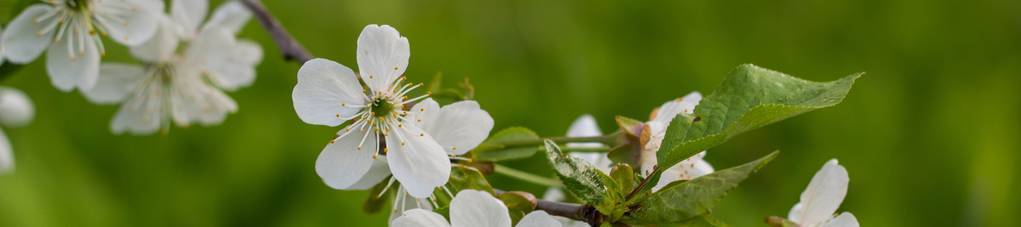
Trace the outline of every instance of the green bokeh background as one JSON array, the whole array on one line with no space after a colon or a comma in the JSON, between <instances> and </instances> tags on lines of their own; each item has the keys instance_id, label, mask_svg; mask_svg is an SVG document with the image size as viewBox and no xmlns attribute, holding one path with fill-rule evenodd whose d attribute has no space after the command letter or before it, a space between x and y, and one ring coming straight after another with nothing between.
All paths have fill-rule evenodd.
<instances>
[{"instance_id":1,"label":"green bokeh background","mask_svg":"<svg viewBox=\"0 0 1021 227\"><path fill-rule=\"evenodd\" d=\"M585 112L596 116L605 131L612 131L615 114L644 120L654 106L696 90L708 93L738 64L752 63L815 81L825 81L862 71L866 72L842 105L807 114L741 136L709 152L707 159L718 168L738 165L780 148L781 156L726 197L713 213L733 226L761 226L766 215L785 215L816 170L829 158L837 158L850 171L850 191L840 210L852 211L864 226L1021 226L1018 172L1021 131L1021 2L1004 0L939 1L902 0L564 1L532 0L506 1L445 0L441 1L389 0L355 1L268 0L264 3L313 54L356 68L355 53L357 35L366 24L392 24L410 39L413 54L407 74L411 81L426 82L442 71L449 87L468 76L477 89L477 98L496 120L496 128L527 126L546 136L562 135L571 121ZM0 226L384 226L387 214L363 214L361 204L369 193L360 191L335 191L323 185L312 169L317 154L337 129L303 124L293 112L290 95L299 65L283 61L267 34L253 20L240 36L261 42L265 53L255 85L230 94L241 108L221 125L209 127L172 128L167 135L138 136L112 135L108 125L117 107L92 105L77 93L61 93L49 84L42 58L0 84L25 90L37 106L37 117L29 127L5 129L15 147L17 172L0 177ZM494 175L491 179L501 188L541 193L544 188ZM550 174L539 156L508 164L535 173ZM127 61L124 48L112 48L105 61ZM0 18L8 18L12 0L0 1Z\"/></svg>"}]
</instances>

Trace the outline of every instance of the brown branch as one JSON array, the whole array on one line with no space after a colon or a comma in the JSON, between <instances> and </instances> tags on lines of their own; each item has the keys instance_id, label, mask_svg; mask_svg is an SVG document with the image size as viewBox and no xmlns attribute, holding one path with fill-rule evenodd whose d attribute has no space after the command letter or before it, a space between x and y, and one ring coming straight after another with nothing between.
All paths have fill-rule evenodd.
<instances>
[{"instance_id":1,"label":"brown branch","mask_svg":"<svg viewBox=\"0 0 1021 227\"><path fill-rule=\"evenodd\" d=\"M258 0L240 0L248 9L252 11L256 18L260 23L270 34L280 50L285 60L290 61L294 61L298 63L303 63L314 58L307 50L303 48L301 44L295 40L285 28L273 17L262 3Z\"/></svg>"},{"instance_id":2,"label":"brown branch","mask_svg":"<svg viewBox=\"0 0 1021 227\"><path fill-rule=\"evenodd\" d=\"M536 200L535 210L542 210L549 214L568 218L588 223L593 226L598 226L602 221L602 216L591 206L572 203L559 202L539 199L541 200ZM498 195L506 192L502 190L495 189Z\"/></svg>"}]
</instances>

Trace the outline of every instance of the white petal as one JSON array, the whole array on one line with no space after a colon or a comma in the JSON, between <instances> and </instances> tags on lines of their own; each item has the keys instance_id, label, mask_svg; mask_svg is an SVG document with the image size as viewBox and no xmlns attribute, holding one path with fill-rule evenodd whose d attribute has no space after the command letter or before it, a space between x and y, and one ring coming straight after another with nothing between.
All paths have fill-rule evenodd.
<instances>
[{"instance_id":1,"label":"white petal","mask_svg":"<svg viewBox=\"0 0 1021 227\"><path fill-rule=\"evenodd\" d=\"M238 1L230 1L219 6L214 12L210 20L206 23L205 27L219 27L229 29L232 33L236 33L241 30L251 17L252 13L241 3Z\"/></svg>"},{"instance_id":2,"label":"white petal","mask_svg":"<svg viewBox=\"0 0 1021 227\"><path fill-rule=\"evenodd\" d=\"M208 7L208 0L173 0L171 3L171 8L170 13L173 20L179 27L179 32L184 35L197 33L200 24L205 18Z\"/></svg>"},{"instance_id":3,"label":"white petal","mask_svg":"<svg viewBox=\"0 0 1021 227\"><path fill-rule=\"evenodd\" d=\"M393 175L411 195L417 198L425 198L432 194L435 188L443 185L448 181L451 165L447 155L439 144L429 135L414 125L405 123L402 127L393 128L385 139L388 149L387 158Z\"/></svg>"},{"instance_id":4,"label":"white petal","mask_svg":"<svg viewBox=\"0 0 1021 227\"><path fill-rule=\"evenodd\" d=\"M855 216L848 212L844 212L836 217L829 220L825 223L820 226L824 227L858 227L860 226Z\"/></svg>"},{"instance_id":5,"label":"white petal","mask_svg":"<svg viewBox=\"0 0 1021 227\"><path fill-rule=\"evenodd\" d=\"M494 125L494 121L488 113L480 108L478 103L474 101L461 101L444 106L440 109L440 113L433 118L429 119L423 119L424 129L444 148L447 153L457 155L463 154L477 146L487 138ZM412 111L420 111L421 109L412 109Z\"/></svg>"},{"instance_id":6,"label":"white petal","mask_svg":"<svg viewBox=\"0 0 1021 227\"><path fill-rule=\"evenodd\" d=\"M91 36L87 38L77 38L78 36L68 33L66 36L54 43L48 50L46 66L52 84L62 91L70 91L76 86L84 90L88 90L92 88L98 78L100 66L100 54L96 47L95 43L91 39L96 36ZM69 48L69 40L74 41L74 46ZM82 40L86 41L83 43L79 42Z\"/></svg>"},{"instance_id":7,"label":"white petal","mask_svg":"<svg viewBox=\"0 0 1021 227\"><path fill-rule=\"evenodd\" d=\"M660 106L651 120L663 122L669 125L669 123L678 113L692 114L695 108L700 101L702 97L699 92L693 92L679 99L669 101Z\"/></svg>"},{"instance_id":8,"label":"white petal","mask_svg":"<svg viewBox=\"0 0 1021 227\"><path fill-rule=\"evenodd\" d=\"M111 125L111 131L115 134L120 134L124 132L128 132L139 135L150 134L158 130L165 119L164 100L164 92L166 92L162 84L158 82L154 81L142 84L137 93L130 95L128 100L122 104L119 110L115 115Z\"/></svg>"},{"instance_id":9,"label":"white petal","mask_svg":"<svg viewBox=\"0 0 1021 227\"><path fill-rule=\"evenodd\" d=\"M99 104L108 104L121 102L129 96L138 87L140 82L145 78L146 74L145 69L140 66L134 65L114 63L101 64L100 75L95 85L92 89L82 90L83 95L91 102Z\"/></svg>"},{"instance_id":10,"label":"white petal","mask_svg":"<svg viewBox=\"0 0 1021 227\"><path fill-rule=\"evenodd\" d=\"M123 44L130 46L138 45L148 40L155 34L159 22L159 18L163 16L164 6L164 2L157 0L109 0L105 1L96 1L93 9L94 17L99 25L107 31L111 39Z\"/></svg>"},{"instance_id":11,"label":"white petal","mask_svg":"<svg viewBox=\"0 0 1021 227\"><path fill-rule=\"evenodd\" d=\"M475 190L461 190L450 203L450 219L453 227L478 227L482 226L493 227L511 227L511 221L508 210L502 202L486 192Z\"/></svg>"},{"instance_id":12,"label":"white petal","mask_svg":"<svg viewBox=\"0 0 1021 227\"><path fill-rule=\"evenodd\" d=\"M157 31L151 38L139 45L130 48L130 52L136 57L148 63L160 63L173 56L180 41L180 38L177 33L175 26L169 17L160 17Z\"/></svg>"},{"instance_id":13,"label":"white petal","mask_svg":"<svg viewBox=\"0 0 1021 227\"><path fill-rule=\"evenodd\" d=\"M357 60L359 67L361 77L373 91L384 92L388 90L394 80L404 73L407 66L410 55L410 49L408 39L401 36L397 30L388 25L372 25L365 26L358 39L357 56Z\"/></svg>"},{"instance_id":14,"label":"white petal","mask_svg":"<svg viewBox=\"0 0 1021 227\"><path fill-rule=\"evenodd\" d=\"M36 19L45 14L50 13L54 8L50 6L42 4L36 4L27 8L13 20L9 24L7 29L0 38L0 46L3 46L3 56L11 61L15 63L24 64L32 61L39 57L46 48L51 44L56 28L46 33L39 33L46 27L57 23L56 19L59 15L37 22Z\"/></svg>"},{"instance_id":15,"label":"white petal","mask_svg":"<svg viewBox=\"0 0 1021 227\"><path fill-rule=\"evenodd\" d=\"M431 211L420 209L413 209L405 212L401 217L394 219L391 223L390 227L441 227L450 226L450 224L440 215Z\"/></svg>"},{"instance_id":16,"label":"white petal","mask_svg":"<svg viewBox=\"0 0 1021 227\"><path fill-rule=\"evenodd\" d=\"M439 104L431 98L427 98L415 104L408 113L407 119L410 119L417 127L428 130L431 125L427 125L428 122L434 122L439 117L441 113Z\"/></svg>"},{"instance_id":17,"label":"white petal","mask_svg":"<svg viewBox=\"0 0 1021 227\"><path fill-rule=\"evenodd\" d=\"M838 163L837 159L830 159L814 176L805 191L801 194L799 203L802 207L800 213L791 215L793 217L798 217L798 219L790 219L804 226L812 226L820 224L829 219L836 211L846 195L849 179L846 169Z\"/></svg>"},{"instance_id":18,"label":"white petal","mask_svg":"<svg viewBox=\"0 0 1021 227\"><path fill-rule=\"evenodd\" d=\"M529 213L520 220L516 227L560 227L562 226L561 222L560 222L547 213L541 210L537 210Z\"/></svg>"},{"instance_id":19,"label":"white petal","mask_svg":"<svg viewBox=\"0 0 1021 227\"><path fill-rule=\"evenodd\" d=\"M262 59L262 48L253 42L237 40L233 34L225 29L215 27L204 30L189 48L187 52L188 60L202 68L204 72L208 73L211 80L218 86L228 90L232 90L251 85L255 79L255 67Z\"/></svg>"},{"instance_id":20,"label":"white petal","mask_svg":"<svg viewBox=\"0 0 1021 227\"><path fill-rule=\"evenodd\" d=\"M361 87L352 70L335 62L324 59L314 59L307 62L298 70L298 82L292 93L294 107L300 119L309 124L333 126L339 125L346 121L344 118L350 118L361 110L360 106L365 106L365 98Z\"/></svg>"},{"instance_id":21,"label":"white petal","mask_svg":"<svg viewBox=\"0 0 1021 227\"><path fill-rule=\"evenodd\" d=\"M696 178L713 172L713 168L709 163L704 161L703 159L707 152L702 151L663 171L662 175L657 183L653 188L653 192L657 191L673 182L683 180L691 180Z\"/></svg>"},{"instance_id":22,"label":"white petal","mask_svg":"<svg viewBox=\"0 0 1021 227\"><path fill-rule=\"evenodd\" d=\"M368 131L355 127L349 127L338 133L342 135L349 130L355 130L342 137L335 140L328 144L320 154L316 162L315 170L327 185L336 189L347 189L353 185L367 173L373 162L373 155L378 148L378 144L375 137Z\"/></svg>"},{"instance_id":23,"label":"white petal","mask_svg":"<svg viewBox=\"0 0 1021 227\"><path fill-rule=\"evenodd\" d=\"M193 123L199 123L203 125L213 125L221 123L229 113L234 113L237 109L237 104L228 96L220 90L206 83L199 77L198 72L191 69L187 69L183 67L177 67L175 70L175 78L171 81L170 92L172 117L177 125L182 126L187 126Z\"/></svg>"},{"instance_id":24,"label":"white petal","mask_svg":"<svg viewBox=\"0 0 1021 227\"><path fill-rule=\"evenodd\" d=\"M18 127L23 126L31 122L34 117L35 110L33 105L28 96L19 90L5 87L0 87L0 125L12 127Z\"/></svg>"},{"instance_id":25,"label":"white petal","mask_svg":"<svg viewBox=\"0 0 1021 227\"><path fill-rule=\"evenodd\" d=\"M378 158L373 160L372 164L370 168L356 183L346 189L359 190L363 190L368 189L374 186L379 183L388 176L392 175L391 174L390 170L385 158Z\"/></svg>"},{"instance_id":26,"label":"white petal","mask_svg":"<svg viewBox=\"0 0 1021 227\"><path fill-rule=\"evenodd\" d=\"M0 132L0 175L11 171L15 168L13 152L9 141L7 137L1 129Z\"/></svg>"},{"instance_id":27,"label":"white petal","mask_svg":"<svg viewBox=\"0 0 1021 227\"><path fill-rule=\"evenodd\" d=\"M601 136L602 133L594 117L590 116L592 115L585 114L575 120L570 126L567 133L567 137L590 137ZM598 143L592 142L590 143L568 143L567 146L570 147L600 147L604 145Z\"/></svg>"}]
</instances>

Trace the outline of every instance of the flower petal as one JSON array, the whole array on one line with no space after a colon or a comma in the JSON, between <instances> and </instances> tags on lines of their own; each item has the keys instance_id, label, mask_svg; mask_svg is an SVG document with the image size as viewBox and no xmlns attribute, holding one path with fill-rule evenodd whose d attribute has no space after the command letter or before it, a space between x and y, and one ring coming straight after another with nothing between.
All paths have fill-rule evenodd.
<instances>
[{"instance_id":1,"label":"flower petal","mask_svg":"<svg viewBox=\"0 0 1021 227\"><path fill-rule=\"evenodd\" d=\"M575 120L571 125L568 130L567 135L569 137L588 137L601 136L602 133L594 117L590 115L585 114ZM570 147L602 147L603 145L599 143L593 142L588 143L568 143L567 146Z\"/></svg>"},{"instance_id":2,"label":"flower petal","mask_svg":"<svg viewBox=\"0 0 1021 227\"><path fill-rule=\"evenodd\" d=\"M209 3L208 0L172 0L171 5L170 16L178 27L178 34L185 35L186 38L189 35L197 33L199 26L205 18Z\"/></svg>"},{"instance_id":3,"label":"flower petal","mask_svg":"<svg viewBox=\"0 0 1021 227\"><path fill-rule=\"evenodd\" d=\"M49 13L55 9L51 6L42 4L35 4L27 8L13 20L9 24L7 29L0 38L0 46L2 46L3 56L12 62L20 64L26 64L38 58L46 48L51 44L54 34L57 29L52 29L45 33L39 33L49 26L56 26L56 19L59 15L53 16L44 20L36 21L39 17Z\"/></svg>"},{"instance_id":4,"label":"flower petal","mask_svg":"<svg viewBox=\"0 0 1021 227\"><path fill-rule=\"evenodd\" d=\"M475 190L461 190L450 203L450 219L453 227L476 227L480 226L495 227L511 227L511 220L507 208L502 202L486 192Z\"/></svg>"},{"instance_id":5,"label":"flower petal","mask_svg":"<svg viewBox=\"0 0 1021 227\"><path fill-rule=\"evenodd\" d=\"M356 183L368 172L373 162L373 157L378 147L378 143L375 136L370 132L357 127L347 127L339 133L343 136L329 143L320 154L316 162L315 168L316 172L328 186L337 189L347 189ZM347 130L355 130L348 133Z\"/></svg>"},{"instance_id":6,"label":"flower petal","mask_svg":"<svg viewBox=\"0 0 1021 227\"><path fill-rule=\"evenodd\" d=\"M858 227L860 226L855 216L849 212L844 212L836 217L829 220L820 226L824 227Z\"/></svg>"},{"instance_id":7,"label":"flower petal","mask_svg":"<svg viewBox=\"0 0 1021 227\"><path fill-rule=\"evenodd\" d=\"M228 90L232 90L251 85L255 79L255 66L262 60L262 48L256 44L248 41L240 41L235 38L234 34L226 29L213 27L203 30L200 35L187 50L188 61L200 66L204 72L208 73L210 79L218 86Z\"/></svg>"},{"instance_id":8,"label":"flower petal","mask_svg":"<svg viewBox=\"0 0 1021 227\"><path fill-rule=\"evenodd\" d=\"M7 137L1 129L0 132L0 175L14 170L15 166L14 162L14 158L12 149Z\"/></svg>"},{"instance_id":9,"label":"flower petal","mask_svg":"<svg viewBox=\"0 0 1021 227\"><path fill-rule=\"evenodd\" d=\"M122 102L135 90L146 76L145 69L140 66L127 64L111 63L106 63L101 65L100 74L95 86L91 89L86 90L82 90L82 94L91 102L99 104L109 104Z\"/></svg>"},{"instance_id":10,"label":"flower petal","mask_svg":"<svg viewBox=\"0 0 1021 227\"><path fill-rule=\"evenodd\" d=\"M127 101L123 103L118 111L115 115L111 125L111 131L115 134L120 134L126 132L138 135L150 134L158 130L161 126L166 117L164 109L164 98L163 93L166 92L162 84L155 82L142 83L137 93L131 95Z\"/></svg>"},{"instance_id":11,"label":"flower petal","mask_svg":"<svg viewBox=\"0 0 1021 227\"><path fill-rule=\"evenodd\" d=\"M686 159L663 171L663 172L657 183L653 188L653 192L657 191L673 182L683 180L691 180L696 178L713 172L714 171L711 165L703 160L703 159L707 152L703 151Z\"/></svg>"},{"instance_id":12,"label":"flower petal","mask_svg":"<svg viewBox=\"0 0 1021 227\"><path fill-rule=\"evenodd\" d=\"M387 157L390 168L394 176L411 195L417 198L425 198L432 194L434 189L445 184L449 179L451 165L447 155L431 136L412 124L404 124L400 127L392 128L385 139L388 148Z\"/></svg>"},{"instance_id":13,"label":"flower petal","mask_svg":"<svg viewBox=\"0 0 1021 227\"><path fill-rule=\"evenodd\" d=\"M19 90L12 88L4 87L0 87L0 125L12 127L18 127L23 126L31 122L34 117L35 110L33 105L28 96Z\"/></svg>"},{"instance_id":14,"label":"flower petal","mask_svg":"<svg viewBox=\"0 0 1021 227\"><path fill-rule=\"evenodd\" d=\"M199 77L198 72L193 69L187 69L183 67L177 67L175 77L171 82L170 90L171 110L172 116L176 124L180 126L187 126L195 122L205 125L213 125L221 123L229 113L234 113L237 109L237 104L228 96L220 90L206 83Z\"/></svg>"},{"instance_id":15,"label":"flower petal","mask_svg":"<svg viewBox=\"0 0 1021 227\"><path fill-rule=\"evenodd\" d=\"M164 3L158 0L109 0L105 1L96 1L93 9L94 17L97 23L108 33L110 38L119 43L131 46L138 45L150 39L156 32L160 18L163 17Z\"/></svg>"},{"instance_id":16,"label":"flower petal","mask_svg":"<svg viewBox=\"0 0 1021 227\"><path fill-rule=\"evenodd\" d=\"M379 183L388 176L392 175L385 158L378 158L373 160L370 168L355 184L345 189L358 190L363 190L368 189L374 186Z\"/></svg>"},{"instance_id":17,"label":"flower petal","mask_svg":"<svg viewBox=\"0 0 1021 227\"><path fill-rule=\"evenodd\" d=\"M307 62L298 70L298 82L292 93L294 107L299 117L308 124L336 126L341 124L361 110L360 106L365 106L365 97L361 87L352 70L335 62L324 59L314 59Z\"/></svg>"},{"instance_id":18,"label":"flower petal","mask_svg":"<svg viewBox=\"0 0 1021 227\"><path fill-rule=\"evenodd\" d=\"M700 101L702 97L699 92L693 92L681 98L669 101L660 106L653 114L651 118L652 121L658 121L666 123L668 125L671 120L679 113L692 114L695 108Z\"/></svg>"},{"instance_id":19,"label":"flower petal","mask_svg":"<svg viewBox=\"0 0 1021 227\"><path fill-rule=\"evenodd\" d=\"M365 27L358 38L357 59L361 76L372 91L381 92L387 92L393 81L403 74L407 66L410 55L410 47L407 38L401 36L399 32L394 28L388 25L377 25L373 24Z\"/></svg>"},{"instance_id":20,"label":"flower petal","mask_svg":"<svg viewBox=\"0 0 1021 227\"><path fill-rule=\"evenodd\" d=\"M536 210L531 212L523 217L515 227L558 227L562 226L561 222L557 220L552 216L545 212L540 210Z\"/></svg>"},{"instance_id":21,"label":"flower petal","mask_svg":"<svg viewBox=\"0 0 1021 227\"><path fill-rule=\"evenodd\" d=\"M796 213L792 212L789 219L803 226L814 226L822 223L831 218L836 211L846 195L849 179L846 169L838 163L837 159L831 159L815 174L805 191L801 194L799 204L802 208Z\"/></svg>"},{"instance_id":22,"label":"flower petal","mask_svg":"<svg viewBox=\"0 0 1021 227\"><path fill-rule=\"evenodd\" d=\"M425 100L420 101L414 105L408 113L407 119L411 120L418 128L429 130L426 123L435 121L439 117L441 113L441 109L438 103L434 99L430 98L423 99Z\"/></svg>"},{"instance_id":23,"label":"flower petal","mask_svg":"<svg viewBox=\"0 0 1021 227\"><path fill-rule=\"evenodd\" d=\"M407 211L401 216L393 220L390 226L395 227L441 227L450 226L450 224L440 215L431 211L420 209L414 209Z\"/></svg>"},{"instance_id":24,"label":"flower petal","mask_svg":"<svg viewBox=\"0 0 1021 227\"><path fill-rule=\"evenodd\" d=\"M157 63L162 62L174 55L174 53L180 41L179 35L177 33L175 26L169 17L160 17L157 31L151 38L137 46L134 46L129 49L132 55L148 63Z\"/></svg>"},{"instance_id":25,"label":"flower petal","mask_svg":"<svg viewBox=\"0 0 1021 227\"><path fill-rule=\"evenodd\" d=\"M60 90L65 92L70 91L76 86L84 90L88 90L92 88L98 79L100 64L100 54L96 47L96 43L90 40L96 36L91 35L83 39L75 38L69 30L67 35L53 44L48 50L46 66L52 84ZM68 46L74 41L74 47ZM84 39L84 43L79 41Z\"/></svg>"},{"instance_id":26,"label":"flower petal","mask_svg":"<svg viewBox=\"0 0 1021 227\"><path fill-rule=\"evenodd\" d=\"M249 20L251 18L252 14L243 4L238 1L232 1L222 4L214 11L210 19L203 28L208 27L216 27L225 28L234 33L240 31Z\"/></svg>"},{"instance_id":27,"label":"flower petal","mask_svg":"<svg viewBox=\"0 0 1021 227\"><path fill-rule=\"evenodd\" d=\"M444 148L447 153L455 155L461 155L474 148L484 141L488 136L493 127L494 123L492 118L488 113L480 108L478 103L474 101L461 101L444 106L440 109L440 113L433 118L429 119L423 119L424 129ZM411 109L417 111L422 109Z\"/></svg>"}]
</instances>

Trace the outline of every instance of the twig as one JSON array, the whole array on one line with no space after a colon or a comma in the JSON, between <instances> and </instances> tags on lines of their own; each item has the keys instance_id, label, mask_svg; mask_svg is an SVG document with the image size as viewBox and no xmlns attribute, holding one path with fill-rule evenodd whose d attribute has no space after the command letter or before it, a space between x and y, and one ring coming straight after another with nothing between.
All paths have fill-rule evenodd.
<instances>
[{"instance_id":1,"label":"twig","mask_svg":"<svg viewBox=\"0 0 1021 227\"><path fill-rule=\"evenodd\" d=\"M240 0L248 9L252 11L255 16L260 23L270 34L279 48L285 60L290 61L294 61L298 63L303 63L314 58L307 50L303 48L301 44L295 40L285 28L273 17L262 3L258 0Z\"/></svg>"},{"instance_id":2,"label":"twig","mask_svg":"<svg viewBox=\"0 0 1021 227\"><path fill-rule=\"evenodd\" d=\"M595 225L598 224L600 218L595 209L590 206L572 203L559 202L539 199L536 202L535 210L542 210L549 214L568 218L584 222ZM495 189L498 195L506 191Z\"/></svg>"}]
</instances>

